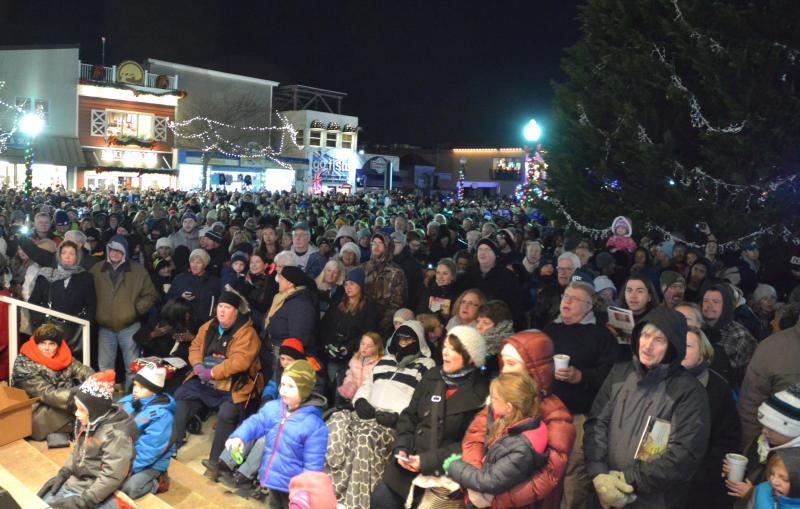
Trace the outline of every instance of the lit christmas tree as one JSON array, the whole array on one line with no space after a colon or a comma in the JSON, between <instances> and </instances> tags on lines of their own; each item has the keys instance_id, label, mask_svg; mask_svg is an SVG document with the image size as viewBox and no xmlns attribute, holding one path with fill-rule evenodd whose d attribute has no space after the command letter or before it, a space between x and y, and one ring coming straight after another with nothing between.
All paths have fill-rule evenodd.
<instances>
[{"instance_id":1,"label":"lit christmas tree","mask_svg":"<svg viewBox=\"0 0 800 509\"><path fill-rule=\"evenodd\" d=\"M547 192L546 186L548 165L544 159L541 144L532 149L526 146L525 171L525 178L524 183L518 185L516 189L516 197L518 202L528 207L538 205L539 200L545 199Z\"/></svg>"}]
</instances>

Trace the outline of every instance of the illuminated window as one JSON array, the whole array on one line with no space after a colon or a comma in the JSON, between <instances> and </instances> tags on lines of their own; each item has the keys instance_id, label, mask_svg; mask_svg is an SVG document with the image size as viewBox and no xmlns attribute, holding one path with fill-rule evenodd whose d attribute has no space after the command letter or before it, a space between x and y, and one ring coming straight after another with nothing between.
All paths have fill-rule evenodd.
<instances>
[{"instance_id":1,"label":"illuminated window","mask_svg":"<svg viewBox=\"0 0 800 509\"><path fill-rule=\"evenodd\" d=\"M353 147L353 140L354 134L344 133L341 136L342 141L341 144L342 148L347 149L352 149Z\"/></svg>"},{"instance_id":2,"label":"illuminated window","mask_svg":"<svg viewBox=\"0 0 800 509\"><path fill-rule=\"evenodd\" d=\"M16 97L16 105L20 114L29 113L35 113L41 117L45 122L45 124L49 124L49 101L45 99L30 97Z\"/></svg>"},{"instance_id":3,"label":"illuminated window","mask_svg":"<svg viewBox=\"0 0 800 509\"><path fill-rule=\"evenodd\" d=\"M328 148L336 148L337 144L338 132L332 132L332 131L326 133L326 145L324 145Z\"/></svg>"},{"instance_id":4,"label":"illuminated window","mask_svg":"<svg viewBox=\"0 0 800 509\"><path fill-rule=\"evenodd\" d=\"M125 137L135 137L143 139L153 139L155 134L154 129L154 116L149 114L144 114L132 112L116 111L107 111L107 127L106 132L108 136Z\"/></svg>"},{"instance_id":5,"label":"illuminated window","mask_svg":"<svg viewBox=\"0 0 800 509\"><path fill-rule=\"evenodd\" d=\"M322 147L322 131L314 129L311 129L309 135L309 145L313 147Z\"/></svg>"}]
</instances>

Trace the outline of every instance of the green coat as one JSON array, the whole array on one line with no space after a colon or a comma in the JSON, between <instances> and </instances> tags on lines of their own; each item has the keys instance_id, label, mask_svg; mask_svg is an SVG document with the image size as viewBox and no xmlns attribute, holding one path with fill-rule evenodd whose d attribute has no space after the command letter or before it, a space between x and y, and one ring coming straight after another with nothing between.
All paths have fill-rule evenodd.
<instances>
[{"instance_id":1,"label":"green coat","mask_svg":"<svg viewBox=\"0 0 800 509\"><path fill-rule=\"evenodd\" d=\"M114 286L107 271L105 262L96 264L88 271L93 275L97 301L96 315L95 320L99 326L108 328L116 332L128 327L150 310L155 303L158 296L147 270L139 263L127 261Z\"/></svg>"}]
</instances>

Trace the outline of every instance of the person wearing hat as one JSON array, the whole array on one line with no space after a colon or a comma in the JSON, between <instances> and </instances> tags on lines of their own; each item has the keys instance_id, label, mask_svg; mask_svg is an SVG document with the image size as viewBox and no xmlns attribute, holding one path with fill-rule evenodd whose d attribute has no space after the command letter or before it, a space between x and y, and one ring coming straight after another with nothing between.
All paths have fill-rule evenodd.
<instances>
[{"instance_id":1,"label":"person wearing hat","mask_svg":"<svg viewBox=\"0 0 800 509\"><path fill-rule=\"evenodd\" d=\"M771 332L771 322L775 319L777 300L777 291L772 285L759 283L753 293L752 300L752 309L758 318L760 327L757 330L756 338L759 342L769 336Z\"/></svg>"},{"instance_id":2,"label":"person wearing hat","mask_svg":"<svg viewBox=\"0 0 800 509\"><path fill-rule=\"evenodd\" d=\"M741 383L748 365L758 344L756 340L744 325L735 320L736 301L731 286L724 283L719 283L708 286L702 296L702 312L705 322L703 329L713 344L720 343L728 355L733 369L730 384L737 388Z\"/></svg>"},{"instance_id":3,"label":"person wearing hat","mask_svg":"<svg viewBox=\"0 0 800 509\"><path fill-rule=\"evenodd\" d=\"M746 296L750 296L755 290L762 272L759 257L759 248L758 244L754 239L741 244L740 256L736 263L741 278L738 285L743 291Z\"/></svg>"},{"instance_id":4,"label":"person wearing hat","mask_svg":"<svg viewBox=\"0 0 800 509\"><path fill-rule=\"evenodd\" d=\"M394 242L388 235L379 232L372 234L370 247L371 253L369 260L363 265L365 276L365 282L364 291L368 298L375 302L381 313L379 321L379 332L387 336L392 330L392 318L396 310L404 307L407 297L407 283L404 270L393 261Z\"/></svg>"},{"instance_id":5,"label":"person wearing hat","mask_svg":"<svg viewBox=\"0 0 800 509\"><path fill-rule=\"evenodd\" d=\"M269 489L269 507L289 508L289 482L296 476L306 471L323 471L328 440L328 429L321 417L327 402L323 396L313 392L316 376L315 368L307 360L296 360L283 370L280 387L280 399L269 401L254 415L246 419L236 430L225 443L225 448L230 451L242 451L247 443L263 438L265 445L261 460L258 478L262 487Z\"/></svg>"},{"instance_id":6,"label":"person wearing hat","mask_svg":"<svg viewBox=\"0 0 800 509\"><path fill-rule=\"evenodd\" d=\"M218 418L208 458L202 462L206 469L205 475L215 481L219 475L219 457L228 436L235 428L244 412L246 403L252 400L256 402L263 386L259 356L260 341L249 317L248 303L236 292L228 287L220 296L216 308L216 316L201 326L189 348L189 363L192 367L192 372L184 383L175 392L176 405L175 420L172 439L179 447L183 444L188 421L203 408L218 409Z\"/></svg>"},{"instance_id":7,"label":"person wearing hat","mask_svg":"<svg viewBox=\"0 0 800 509\"><path fill-rule=\"evenodd\" d=\"M236 281L240 278L244 278L247 276L249 267L250 257L245 251L235 251L231 256L230 263L222 267L221 278L221 284L223 288L227 283L236 288Z\"/></svg>"},{"instance_id":8,"label":"person wearing hat","mask_svg":"<svg viewBox=\"0 0 800 509\"><path fill-rule=\"evenodd\" d=\"M683 301L684 295L686 288L686 280L680 273L670 270L666 270L661 273L660 280L660 287L663 298L663 305L669 309L673 309Z\"/></svg>"},{"instance_id":9,"label":"person wearing hat","mask_svg":"<svg viewBox=\"0 0 800 509\"><path fill-rule=\"evenodd\" d=\"M198 248L191 252L189 258L189 271L179 274L175 277L167 294L168 299L182 297L191 303L198 320L202 322L210 319L214 312L216 302L219 297L221 287L219 278L207 270L211 258L204 249Z\"/></svg>"},{"instance_id":10,"label":"person wearing hat","mask_svg":"<svg viewBox=\"0 0 800 509\"><path fill-rule=\"evenodd\" d=\"M298 266L308 275L313 279L317 277L322 271L326 260L319 252L317 248L311 244L311 236L309 223L301 221L294 224L292 228L291 235L292 240L291 251L299 258Z\"/></svg>"},{"instance_id":11,"label":"person wearing hat","mask_svg":"<svg viewBox=\"0 0 800 509\"><path fill-rule=\"evenodd\" d=\"M223 267L227 266L230 259L230 253L224 244L224 236L211 229L205 231L199 241L200 247L208 253L209 257L209 263L206 269L208 272L217 277L221 276Z\"/></svg>"},{"instance_id":12,"label":"person wearing hat","mask_svg":"<svg viewBox=\"0 0 800 509\"><path fill-rule=\"evenodd\" d=\"M185 246L190 250L194 250L200 247L199 232L197 218L193 212L187 210L181 217L181 228L169 236L169 238L172 243L173 248L181 245Z\"/></svg>"},{"instance_id":13,"label":"person wearing hat","mask_svg":"<svg viewBox=\"0 0 800 509\"><path fill-rule=\"evenodd\" d=\"M64 239L64 234L72 228L72 224L68 215L64 210L59 209L55 211L54 217L54 221L56 230L53 236L62 240Z\"/></svg>"},{"instance_id":14,"label":"person wearing hat","mask_svg":"<svg viewBox=\"0 0 800 509\"><path fill-rule=\"evenodd\" d=\"M121 348L125 365L129 367L138 356L138 346L133 340L133 336L141 328L140 319L148 313L158 299L158 294L147 271L141 263L131 263L128 259L128 242L123 236L114 235L106 245L106 261L93 266L89 272L93 277L97 304L95 316L95 320L99 326L98 341L98 364L102 370L113 369L116 362L117 350ZM126 388L131 386L133 374L128 370L126 376Z\"/></svg>"},{"instance_id":15,"label":"person wearing hat","mask_svg":"<svg viewBox=\"0 0 800 509\"><path fill-rule=\"evenodd\" d=\"M25 390L29 398L38 398L32 409L32 439L38 441L45 440L50 433L69 432L73 429L74 416L72 410L74 388L92 374L93 370L76 359L64 339L64 332L54 324L47 323L38 327L28 341L22 345L14 363L12 375L12 386Z\"/></svg>"},{"instance_id":16,"label":"person wearing hat","mask_svg":"<svg viewBox=\"0 0 800 509\"><path fill-rule=\"evenodd\" d=\"M688 483L700 465L707 447L711 419L706 391L696 377L680 366L686 355L687 321L681 313L662 307L656 307L634 328L631 344L634 355L632 361L615 365L594 400L584 427L584 449L588 474L594 487L592 498L604 507L651 508L682 507ZM666 450L644 460L637 456L637 450L649 420L656 417L671 423Z\"/></svg>"},{"instance_id":17,"label":"person wearing hat","mask_svg":"<svg viewBox=\"0 0 800 509\"><path fill-rule=\"evenodd\" d=\"M419 296L423 285L423 271L418 261L414 258L406 241L406 235L400 231L396 231L390 235L394 245L393 261L402 269L405 276L407 287L407 298L404 307L415 308L419 300Z\"/></svg>"},{"instance_id":18,"label":"person wearing hat","mask_svg":"<svg viewBox=\"0 0 800 509\"><path fill-rule=\"evenodd\" d=\"M137 428L130 416L118 405L113 404L114 382L114 371L105 371L89 376L74 393L76 423L74 432L75 443L69 457L56 476L48 480L36 494L54 509L111 509L119 507L113 493L121 487L128 473L135 454L132 438L137 435Z\"/></svg>"},{"instance_id":19,"label":"person wearing hat","mask_svg":"<svg viewBox=\"0 0 800 509\"><path fill-rule=\"evenodd\" d=\"M166 369L152 364L147 364L138 371L134 377L132 393L122 398L118 403L133 419L139 431L135 444L136 452L130 475L123 485L122 491L132 498L137 499L147 494L165 491L167 486L166 476L170 459L176 448L175 444L171 439L176 403L172 396L164 392L166 377ZM163 488L159 491L160 484Z\"/></svg>"}]
</instances>

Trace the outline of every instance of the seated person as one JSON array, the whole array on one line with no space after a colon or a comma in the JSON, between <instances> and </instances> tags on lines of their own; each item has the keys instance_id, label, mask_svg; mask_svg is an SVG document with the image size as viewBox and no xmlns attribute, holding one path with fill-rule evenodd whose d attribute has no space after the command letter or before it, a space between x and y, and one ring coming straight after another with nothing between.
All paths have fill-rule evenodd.
<instances>
[{"instance_id":1,"label":"seated person","mask_svg":"<svg viewBox=\"0 0 800 509\"><path fill-rule=\"evenodd\" d=\"M341 397L348 402L352 400L356 392L361 386L366 378L371 377L373 369L384 353L383 342L379 334L375 332L367 332L362 336L358 351L354 354L349 363L348 368L342 383L337 389L337 397Z\"/></svg>"},{"instance_id":2,"label":"seated person","mask_svg":"<svg viewBox=\"0 0 800 509\"><path fill-rule=\"evenodd\" d=\"M74 448L66 462L57 475L46 482L37 494L54 509L116 509L121 506L115 501L114 492L121 487L127 475L135 454L132 438L137 434L136 425L122 408L113 404L115 372L105 371L90 376L79 388L75 395L76 436Z\"/></svg>"},{"instance_id":3,"label":"seated person","mask_svg":"<svg viewBox=\"0 0 800 509\"><path fill-rule=\"evenodd\" d=\"M246 419L225 443L225 448L231 451L242 451L245 443L252 442L264 437L265 445L258 477L262 486L269 489L269 507L289 509L289 483L292 478L307 471L322 471L325 463L325 454L328 438L328 430L319 413L326 403L325 397L312 392L317 375L311 364L304 360L297 360L284 369L281 380L280 393L281 399L269 401L254 415Z\"/></svg>"},{"instance_id":4,"label":"seated person","mask_svg":"<svg viewBox=\"0 0 800 509\"><path fill-rule=\"evenodd\" d=\"M60 328L53 324L45 323L37 328L27 342L23 344L13 366L12 386L25 390L29 398L39 398L33 406L32 439L38 441L45 440L48 434L56 432L72 432L74 425L74 408L73 397L79 384L86 380L93 372L91 368L74 359Z\"/></svg>"},{"instance_id":5,"label":"seated person","mask_svg":"<svg viewBox=\"0 0 800 509\"><path fill-rule=\"evenodd\" d=\"M132 393L122 398L118 403L133 419L139 431L135 444L135 456L130 475L122 487L122 491L132 498L137 499L149 493L165 492L168 487L167 472L170 459L176 448L171 439L176 402L169 394L163 393L166 376L165 368L148 365L138 371L134 377Z\"/></svg>"},{"instance_id":6,"label":"seated person","mask_svg":"<svg viewBox=\"0 0 800 509\"><path fill-rule=\"evenodd\" d=\"M497 354L499 354L501 342L514 333L513 322L510 309L506 303L500 300L490 300L479 307L476 324L476 328L482 335L486 341L487 349L487 369L491 372L498 372L498 367Z\"/></svg>"},{"instance_id":7,"label":"seated person","mask_svg":"<svg viewBox=\"0 0 800 509\"><path fill-rule=\"evenodd\" d=\"M188 354L189 346L194 338L201 324L196 320L192 304L182 297L177 297L167 301L157 314L151 316L146 325L142 327L134 334L133 339L141 348L143 357L155 356L160 358L171 357L178 357L188 361Z\"/></svg>"},{"instance_id":8,"label":"seated person","mask_svg":"<svg viewBox=\"0 0 800 509\"><path fill-rule=\"evenodd\" d=\"M778 450L770 459L768 463L768 480L756 486L754 494L754 509L764 509L800 507L800 449L796 448Z\"/></svg>"}]
</instances>

